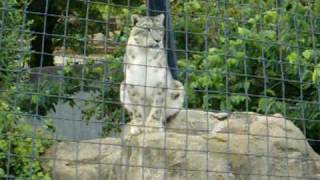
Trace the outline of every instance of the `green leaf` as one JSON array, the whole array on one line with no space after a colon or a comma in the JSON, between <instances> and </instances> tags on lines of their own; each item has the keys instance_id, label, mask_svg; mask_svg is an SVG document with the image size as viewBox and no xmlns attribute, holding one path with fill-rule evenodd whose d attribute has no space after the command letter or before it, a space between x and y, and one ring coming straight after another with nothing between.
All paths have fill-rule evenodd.
<instances>
[{"instance_id":1,"label":"green leaf","mask_svg":"<svg viewBox=\"0 0 320 180\"><path fill-rule=\"evenodd\" d=\"M246 92L249 90L251 84L250 81L246 81L243 83L243 87Z\"/></svg>"},{"instance_id":2,"label":"green leaf","mask_svg":"<svg viewBox=\"0 0 320 180\"><path fill-rule=\"evenodd\" d=\"M254 24L256 23L256 19L254 18L250 18L248 21L249 22L247 23Z\"/></svg>"},{"instance_id":3,"label":"green leaf","mask_svg":"<svg viewBox=\"0 0 320 180\"><path fill-rule=\"evenodd\" d=\"M100 74L103 74L103 68L101 67L98 67L94 68L93 72L94 70L94 73Z\"/></svg>"},{"instance_id":4,"label":"green leaf","mask_svg":"<svg viewBox=\"0 0 320 180\"><path fill-rule=\"evenodd\" d=\"M261 98L258 103L258 112L265 113L269 114L270 112L270 110L275 102L276 101L272 98Z\"/></svg>"},{"instance_id":5,"label":"green leaf","mask_svg":"<svg viewBox=\"0 0 320 180\"><path fill-rule=\"evenodd\" d=\"M305 59L310 60L311 56L312 56L313 50L305 50L302 54Z\"/></svg>"},{"instance_id":6,"label":"green leaf","mask_svg":"<svg viewBox=\"0 0 320 180\"><path fill-rule=\"evenodd\" d=\"M216 48L209 48L209 53L211 54L219 52L220 50Z\"/></svg>"},{"instance_id":7,"label":"green leaf","mask_svg":"<svg viewBox=\"0 0 320 180\"><path fill-rule=\"evenodd\" d=\"M218 55L209 55L208 58L209 63L214 67L216 66L220 66L223 65L224 61L223 58L222 58Z\"/></svg>"},{"instance_id":8,"label":"green leaf","mask_svg":"<svg viewBox=\"0 0 320 180\"><path fill-rule=\"evenodd\" d=\"M236 66L238 62L237 59L233 58L228 58L227 61L228 66L231 67L235 67Z\"/></svg>"},{"instance_id":9,"label":"green leaf","mask_svg":"<svg viewBox=\"0 0 320 180\"><path fill-rule=\"evenodd\" d=\"M64 66L64 68L63 69L65 74L69 74L71 71L71 67L69 66Z\"/></svg>"},{"instance_id":10,"label":"green leaf","mask_svg":"<svg viewBox=\"0 0 320 180\"><path fill-rule=\"evenodd\" d=\"M37 104L38 103L40 98L39 97L38 95L32 95L31 101L33 104Z\"/></svg>"},{"instance_id":11,"label":"green leaf","mask_svg":"<svg viewBox=\"0 0 320 180\"><path fill-rule=\"evenodd\" d=\"M4 177L5 176L5 172L1 167L0 169L0 177Z\"/></svg>"},{"instance_id":12,"label":"green leaf","mask_svg":"<svg viewBox=\"0 0 320 180\"><path fill-rule=\"evenodd\" d=\"M288 58L288 59L291 64L295 64L297 60L298 56L295 52L293 52L289 54L287 58Z\"/></svg>"},{"instance_id":13,"label":"green leaf","mask_svg":"<svg viewBox=\"0 0 320 180\"><path fill-rule=\"evenodd\" d=\"M267 11L265 14L264 19L267 23L275 23L277 16L277 12L273 10L269 10L271 11Z\"/></svg>"},{"instance_id":14,"label":"green leaf","mask_svg":"<svg viewBox=\"0 0 320 180\"><path fill-rule=\"evenodd\" d=\"M312 80L314 84L318 84L319 83L320 73L320 64L318 64L314 69L313 73L312 74Z\"/></svg>"},{"instance_id":15,"label":"green leaf","mask_svg":"<svg viewBox=\"0 0 320 180\"><path fill-rule=\"evenodd\" d=\"M235 105L238 105L246 100L246 97L245 96L235 95L236 96L231 96L230 99L231 103Z\"/></svg>"},{"instance_id":16,"label":"green leaf","mask_svg":"<svg viewBox=\"0 0 320 180\"><path fill-rule=\"evenodd\" d=\"M192 1L192 7L193 11L198 11L201 7L201 6L197 0L193 0L195 1Z\"/></svg>"},{"instance_id":17,"label":"green leaf","mask_svg":"<svg viewBox=\"0 0 320 180\"><path fill-rule=\"evenodd\" d=\"M265 30L267 31L263 31L262 34L263 34L265 38L272 40L275 40L276 35L275 31L269 30Z\"/></svg>"},{"instance_id":18,"label":"green leaf","mask_svg":"<svg viewBox=\"0 0 320 180\"><path fill-rule=\"evenodd\" d=\"M267 89L266 92L267 94L272 96L276 96L276 93L271 89Z\"/></svg>"},{"instance_id":19,"label":"green leaf","mask_svg":"<svg viewBox=\"0 0 320 180\"><path fill-rule=\"evenodd\" d=\"M242 27L238 27L237 32L238 30L238 33L242 36L248 36L252 33L247 29Z\"/></svg>"},{"instance_id":20,"label":"green leaf","mask_svg":"<svg viewBox=\"0 0 320 180\"><path fill-rule=\"evenodd\" d=\"M237 52L235 56L237 57L235 58L241 59L245 57L245 53L243 52Z\"/></svg>"}]
</instances>

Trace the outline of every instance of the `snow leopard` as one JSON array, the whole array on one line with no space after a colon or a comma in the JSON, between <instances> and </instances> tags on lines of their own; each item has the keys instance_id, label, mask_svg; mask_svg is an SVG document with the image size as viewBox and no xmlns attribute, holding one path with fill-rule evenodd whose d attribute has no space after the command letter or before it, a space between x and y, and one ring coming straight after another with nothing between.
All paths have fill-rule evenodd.
<instances>
[{"instance_id":1,"label":"snow leopard","mask_svg":"<svg viewBox=\"0 0 320 180\"><path fill-rule=\"evenodd\" d=\"M164 43L165 29L164 24L165 16L161 14L157 16L145 16L133 15L132 18L133 26L130 32L124 57L123 69L124 71L124 79L120 86L120 101L131 117L130 128L130 134L137 134L143 131L154 131L156 128L163 132L167 119L173 116L179 112L183 105L184 99L184 87L182 83L174 79L170 71L167 60L167 54Z\"/></svg>"}]
</instances>

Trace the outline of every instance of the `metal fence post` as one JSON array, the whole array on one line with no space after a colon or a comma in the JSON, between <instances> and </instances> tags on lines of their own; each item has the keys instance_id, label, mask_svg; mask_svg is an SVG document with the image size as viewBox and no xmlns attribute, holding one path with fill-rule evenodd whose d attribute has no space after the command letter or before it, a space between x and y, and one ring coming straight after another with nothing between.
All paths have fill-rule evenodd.
<instances>
[{"instance_id":1,"label":"metal fence post","mask_svg":"<svg viewBox=\"0 0 320 180\"><path fill-rule=\"evenodd\" d=\"M177 62L176 50L174 34L172 27L172 21L170 11L170 4L169 0L146 0L147 4L148 12L147 10L148 15L153 16L163 13L164 13L166 17L165 24L166 31L166 35L165 39L166 43L165 43L167 51L168 64L172 75L176 80L177 76L177 65L176 60Z\"/></svg>"}]
</instances>

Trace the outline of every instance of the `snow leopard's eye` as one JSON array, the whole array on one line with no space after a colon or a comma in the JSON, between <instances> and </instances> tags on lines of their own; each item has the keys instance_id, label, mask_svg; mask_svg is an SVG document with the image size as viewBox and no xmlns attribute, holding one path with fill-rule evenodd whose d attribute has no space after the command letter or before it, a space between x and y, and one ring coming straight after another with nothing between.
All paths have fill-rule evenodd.
<instances>
[{"instance_id":1,"label":"snow leopard's eye","mask_svg":"<svg viewBox=\"0 0 320 180\"><path fill-rule=\"evenodd\" d=\"M145 29L141 28L135 28L134 33L133 31L134 35L140 35L145 33Z\"/></svg>"}]
</instances>

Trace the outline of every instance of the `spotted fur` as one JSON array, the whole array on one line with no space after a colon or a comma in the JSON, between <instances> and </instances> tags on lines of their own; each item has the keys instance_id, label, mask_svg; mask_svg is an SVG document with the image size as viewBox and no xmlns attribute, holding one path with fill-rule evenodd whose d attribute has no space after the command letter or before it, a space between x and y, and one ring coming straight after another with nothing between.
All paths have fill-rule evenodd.
<instances>
[{"instance_id":1,"label":"spotted fur","mask_svg":"<svg viewBox=\"0 0 320 180\"><path fill-rule=\"evenodd\" d=\"M184 88L182 83L173 79L167 64L167 55L164 46L164 15L163 14L153 17L133 16L134 25L130 33L124 59L124 72L125 78L120 87L120 98L121 102L125 108L131 115L131 133L134 134L141 132L143 126L147 130L151 130L154 128L160 128L163 130L167 118L174 115L179 112L183 105L184 93Z\"/></svg>"}]
</instances>

